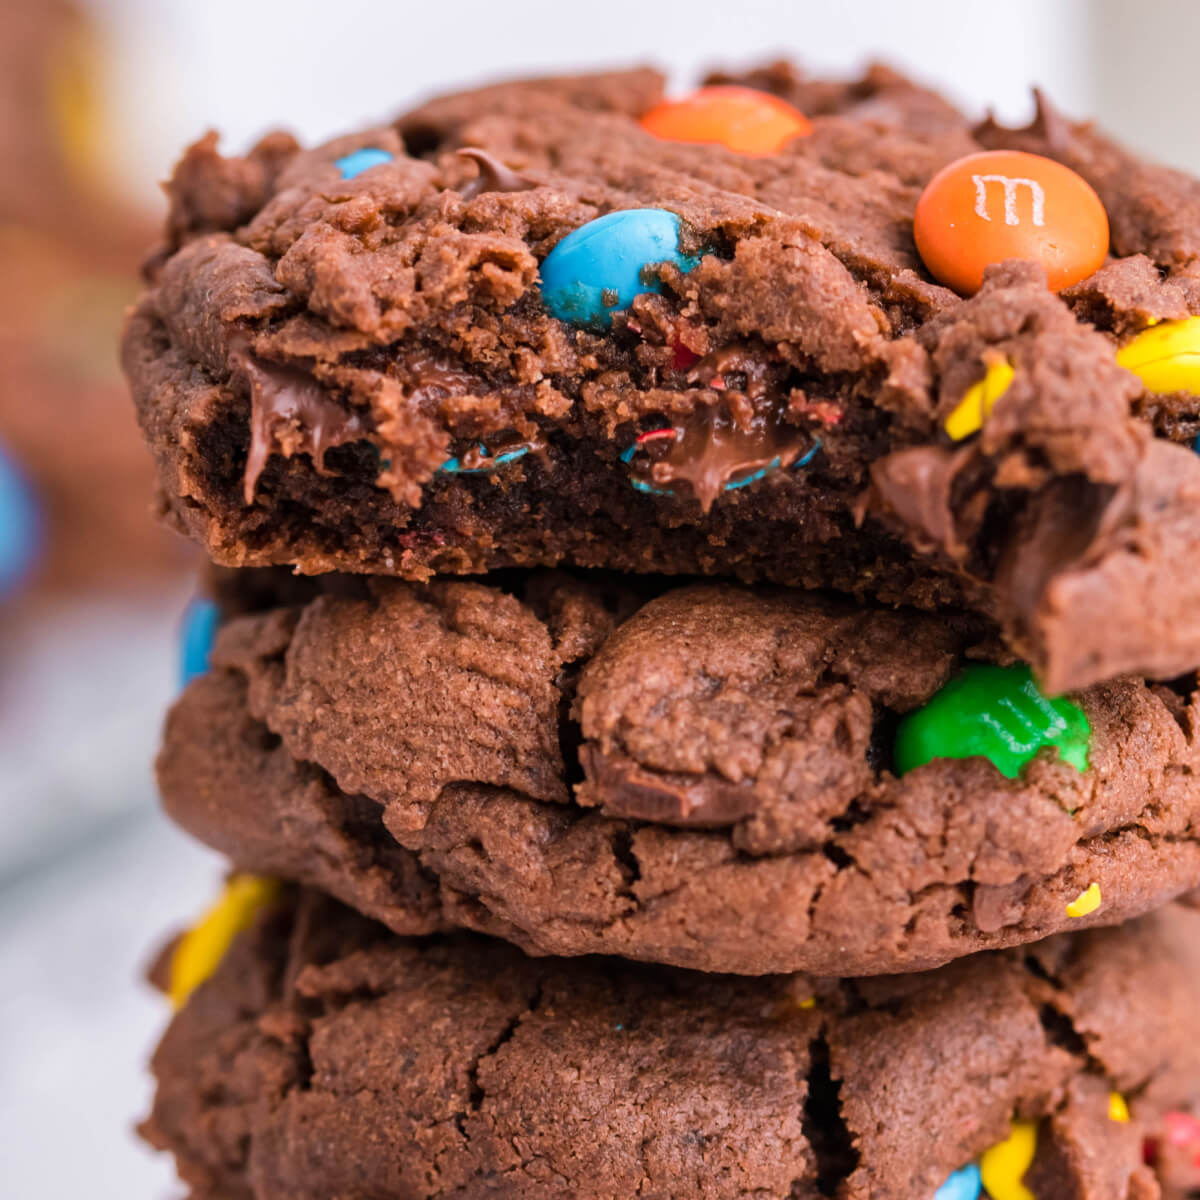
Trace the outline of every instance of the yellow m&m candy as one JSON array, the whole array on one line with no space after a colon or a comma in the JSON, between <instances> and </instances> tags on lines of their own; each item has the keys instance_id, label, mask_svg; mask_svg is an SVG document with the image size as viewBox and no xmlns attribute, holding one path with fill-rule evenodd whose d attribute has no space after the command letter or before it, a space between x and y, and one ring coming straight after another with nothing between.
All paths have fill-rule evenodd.
<instances>
[{"instance_id":1,"label":"yellow m&m candy","mask_svg":"<svg viewBox=\"0 0 1200 1200\"><path fill-rule=\"evenodd\" d=\"M1067 917L1074 919L1085 917L1098 910L1102 904L1102 892L1098 883L1092 882L1089 887L1066 906Z\"/></svg>"},{"instance_id":2,"label":"yellow m&m candy","mask_svg":"<svg viewBox=\"0 0 1200 1200\"><path fill-rule=\"evenodd\" d=\"M1032 1192L1023 1184L1023 1179L1033 1162L1037 1146L1037 1127L1034 1122L1017 1120L1013 1122L1010 1136L984 1153L980 1161L983 1185L989 1200L1035 1200Z\"/></svg>"},{"instance_id":3,"label":"yellow m&m candy","mask_svg":"<svg viewBox=\"0 0 1200 1200\"><path fill-rule=\"evenodd\" d=\"M1200 316L1182 320L1166 322L1152 326L1121 347L1116 356L1117 363L1138 376L1147 391L1158 394L1178 392L1200 393Z\"/></svg>"},{"instance_id":4,"label":"yellow m&m candy","mask_svg":"<svg viewBox=\"0 0 1200 1200\"><path fill-rule=\"evenodd\" d=\"M168 992L172 1005L176 1008L182 1007L192 992L215 972L238 933L249 927L258 911L273 901L280 891L280 883L274 879L241 873L229 879L221 896L196 925L182 937L171 959Z\"/></svg>"},{"instance_id":5,"label":"yellow m&m candy","mask_svg":"<svg viewBox=\"0 0 1200 1200\"><path fill-rule=\"evenodd\" d=\"M996 360L988 365L983 379L969 388L959 403L946 419L944 426L947 433L953 440L961 440L979 431L990 414L995 404L1007 390L1014 376L1014 369L1006 360Z\"/></svg>"}]
</instances>

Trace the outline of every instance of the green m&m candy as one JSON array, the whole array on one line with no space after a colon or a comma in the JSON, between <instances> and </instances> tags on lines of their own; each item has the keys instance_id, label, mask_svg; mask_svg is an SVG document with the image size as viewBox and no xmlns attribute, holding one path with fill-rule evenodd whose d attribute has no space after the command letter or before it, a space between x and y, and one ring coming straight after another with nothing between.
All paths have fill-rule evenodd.
<instances>
[{"instance_id":1,"label":"green m&m candy","mask_svg":"<svg viewBox=\"0 0 1200 1200\"><path fill-rule=\"evenodd\" d=\"M1081 771L1087 768L1091 728L1087 717L1080 707L1063 697L1049 699L1040 691L1027 665L1002 666L969 664L921 708L903 717L897 730L893 761L898 776L937 758L964 758L978 756L987 758L1006 778L1017 778L1023 767L1045 746L1055 746L1062 760Z\"/></svg>"}]
</instances>

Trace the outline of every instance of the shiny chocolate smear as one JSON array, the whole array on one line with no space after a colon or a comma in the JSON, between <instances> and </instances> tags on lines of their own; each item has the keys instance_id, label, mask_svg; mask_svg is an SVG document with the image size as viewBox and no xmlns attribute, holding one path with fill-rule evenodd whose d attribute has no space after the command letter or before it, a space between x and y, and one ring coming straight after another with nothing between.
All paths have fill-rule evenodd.
<instances>
[{"instance_id":1,"label":"shiny chocolate smear","mask_svg":"<svg viewBox=\"0 0 1200 1200\"><path fill-rule=\"evenodd\" d=\"M369 434L369 424L362 414L346 410L331 399L323 387L308 373L294 367L268 363L246 352L238 352L233 359L234 366L249 380L251 395L250 444L243 480L245 504L252 504L256 485L270 455L277 452L287 456L302 452L310 454L317 472L325 475L324 459L329 448L361 440Z\"/></svg>"},{"instance_id":2,"label":"shiny chocolate smear","mask_svg":"<svg viewBox=\"0 0 1200 1200\"><path fill-rule=\"evenodd\" d=\"M473 147L457 150L457 156L475 161L479 172L475 178L467 182L459 191L465 201L487 192L499 192L510 193L531 190L539 186L536 182L508 167L486 151Z\"/></svg>"},{"instance_id":3,"label":"shiny chocolate smear","mask_svg":"<svg viewBox=\"0 0 1200 1200\"><path fill-rule=\"evenodd\" d=\"M418 403L448 396L470 394L480 388L480 381L472 374L454 365L437 359L427 350L421 349L409 353L395 362L395 373L410 399Z\"/></svg>"},{"instance_id":4,"label":"shiny chocolate smear","mask_svg":"<svg viewBox=\"0 0 1200 1200\"><path fill-rule=\"evenodd\" d=\"M987 493L978 477L984 465L974 443L962 447L926 446L909 447L892 453L873 464L871 471L874 499L908 527L909 536L923 549L937 548L960 563L965 559L969 543L983 519Z\"/></svg>"},{"instance_id":5,"label":"shiny chocolate smear","mask_svg":"<svg viewBox=\"0 0 1200 1200\"><path fill-rule=\"evenodd\" d=\"M665 490L676 484L685 485L706 513L728 485L756 471L776 466L787 468L812 447L812 438L801 430L785 425L777 411L768 410L756 413L745 423L737 421L724 408L708 408L697 414L692 423L678 434L662 457L654 461L636 462L635 475L647 483Z\"/></svg>"}]
</instances>

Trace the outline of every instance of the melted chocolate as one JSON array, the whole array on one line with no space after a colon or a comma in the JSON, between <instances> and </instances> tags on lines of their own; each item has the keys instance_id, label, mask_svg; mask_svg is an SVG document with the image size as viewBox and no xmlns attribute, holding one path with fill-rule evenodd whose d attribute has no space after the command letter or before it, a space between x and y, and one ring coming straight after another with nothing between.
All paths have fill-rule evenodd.
<instances>
[{"instance_id":1,"label":"melted chocolate","mask_svg":"<svg viewBox=\"0 0 1200 1200\"><path fill-rule=\"evenodd\" d=\"M459 367L436 359L427 350L418 350L408 354L396 364L397 373L410 398L418 400L431 399L437 396L468 394L479 387L479 381L475 376Z\"/></svg>"},{"instance_id":2,"label":"melted chocolate","mask_svg":"<svg viewBox=\"0 0 1200 1200\"><path fill-rule=\"evenodd\" d=\"M997 571L997 583L1007 598L1008 615L1025 633L1030 631L1051 580L1091 557L1100 557L1095 551L1111 540L1129 515L1130 496L1114 488L1075 478L1054 481L1035 498L1018 523L1018 531L1006 548Z\"/></svg>"},{"instance_id":3,"label":"melted chocolate","mask_svg":"<svg viewBox=\"0 0 1200 1200\"><path fill-rule=\"evenodd\" d=\"M784 424L776 410L758 411L746 421L735 420L725 408L709 408L702 412L670 442L663 440L669 449L656 461L635 461L634 474L644 482L662 490L679 483L685 484L706 514L728 484L756 471L789 466L812 446L812 438L802 431Z\"/></svg>"},{"instance_id":4,"label":"melted chocolate","mask_svg":"<svg viewBox=\"0 0 1200 1200\"><path fill-rule=\"evenodd\" d=\"M742 391L749 399L759 399L768 393L769 377L773 364L762 352L740 343L733 343L711 352L699 360L690 370L687 378L690 383L711 386L714 378L721 378L730 373L738 373L745 376L746 384Z\"/></svg>"},{"instance_id":5,"label":"melted chocolate","mask_svg":"<svg viewBox=\"0 0 1200 1200\"><path fill-rule=\"evenodd\" d=\"M457 150L457 156L475 161L479 174L458 190L465 201L487 192L499 192L510 193L531 190L539 186L536 182L513 170L484 150L473 147Z\"/></svg>"},{"instance_id":6,"label":"melted chocolate","mask_svg":"<svg viewBox=\"0 0 1200 1200\"><path fill-rule=\"evenodd\" d=\"M233 364L249 380L251 396L250 444L244 474L244 500L249 505L253 502L256 483L271 453L280 453L288 457L301 451L310 454L317 472L325 474L324 457L331 447L361 440L369 433L369 421L361 414L348 411L336 403L310 374L294 367L264 362L247 352L239 351L233 355Z\"/></svg>"},{"instance_id":7,"label":"melted chocolate","mask_svg":"<svg viewBox=\"0 0 1200 1200\"><path fill-rule=\"evenodd\" d=\"M958 562L964 562L968 554L968 544L982 523L989 495L980 475L988 467L973 443L961 447L919 446L896 451L874 464L871 469L874 500L893 513L907 528L908 535L919 547L939 549Z\"/></svg>"},{"instance_id":8,"label":"melted chocolate","mask_svg":"<svg viewBox=\"0 0 1200 1200\"><path fill-rule=\"evenodd\" d=\"M409 400L419 405L449 396L470 394L490 386L475 375L453 364L439 360L424 348L408 354L396 364L397 373L406 390ZM496 461L507 455L522 457L529 453L543 455L547 445L539 438L518 439L509 433L493 444L492 436L483 437L489 449L481 450L478 440L459 456L454 472L474 473L504 468L515 460L510 457L504 462Z\"/></svg>"}]
</instances>

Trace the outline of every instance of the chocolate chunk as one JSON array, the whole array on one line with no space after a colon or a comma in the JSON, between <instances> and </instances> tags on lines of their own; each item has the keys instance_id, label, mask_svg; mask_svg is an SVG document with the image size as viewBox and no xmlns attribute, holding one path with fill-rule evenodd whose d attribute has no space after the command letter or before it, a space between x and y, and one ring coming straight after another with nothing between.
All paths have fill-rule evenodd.
<instances>
[{"instance_id":1,"label":"chocolate chunk","mask_svg":"<svg viewBox=\"0 0 1200 1200\"><path fill-rule=\"evenodd\" d=\"M769 411L732 415L724 405L703 410L688 426L672 431L675 437L662 439L666 452L647 461L635 458L633 476L648 487L671 492L673 484L682 484L706 513L723 492L745 486L772 471L786 469L815 447L815 438L785 425L779 415Z\"/></svg>"},{"instance_id":2,"label":"chocolate chunk","mask_svg":"<svg viewBox=\"0 0 1200 1200\"><path fill-rule=\"evenodd\" d=\"M476 196L488 192L515 193L538 187L537 183L508 167L486 151L477 147L469 147L456 150L458 156L475 162L479 170L478 176L459 189L464 199L472 199Z\"/></svg>"}]
</instances>

